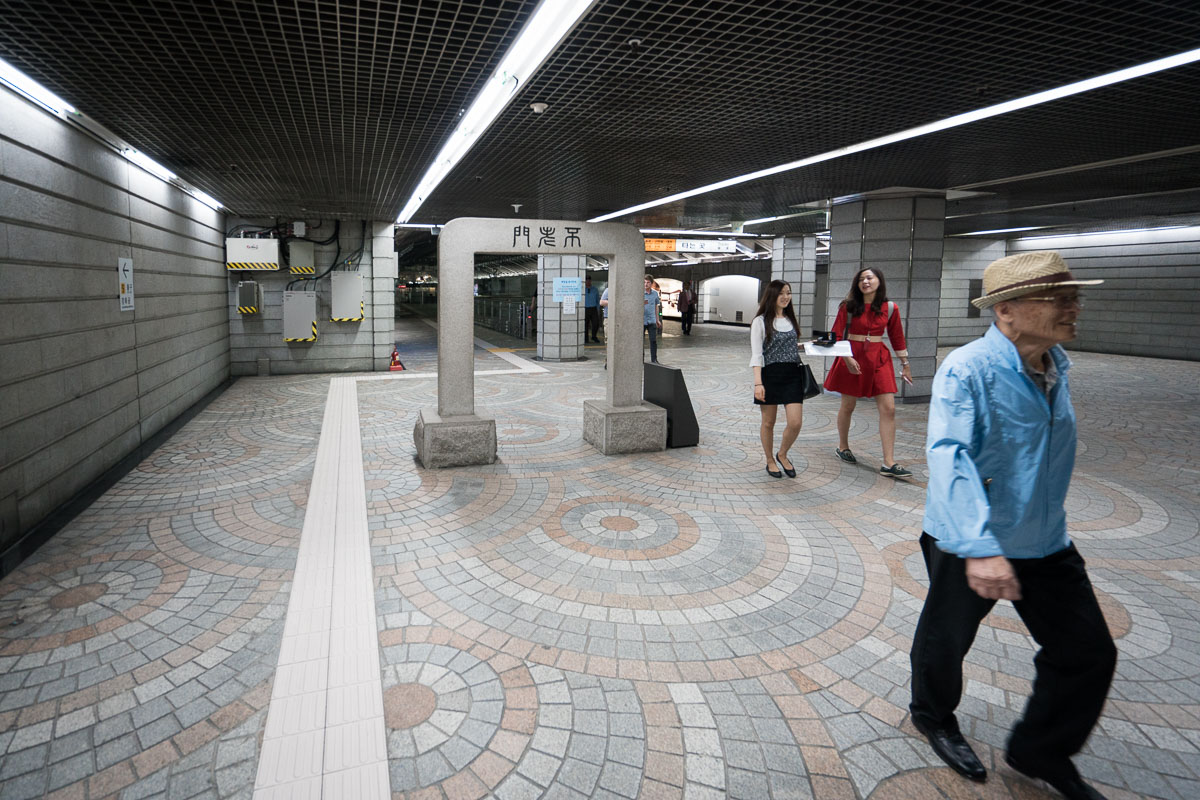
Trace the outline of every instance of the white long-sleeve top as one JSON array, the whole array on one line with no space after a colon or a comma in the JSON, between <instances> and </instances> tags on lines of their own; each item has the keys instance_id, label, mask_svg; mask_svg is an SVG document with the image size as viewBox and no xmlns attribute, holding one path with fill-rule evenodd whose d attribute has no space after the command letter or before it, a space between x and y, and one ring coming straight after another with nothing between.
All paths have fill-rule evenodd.
<instances>
[{"instance_id":1,"label":"white long-sleeve top","mask_svg":"<svg viewBox=\"0 0 1200 800\"><path fill-rule=\"evenodd\" d=\"M752 355L749 366L754 367L764 367L763 347L765 338L765 324L762 316L756 316L752 322L750 330ZM791 322L784 316L777 316L774 320L774 331L779 332L787 332L793 329Z\"/></svg>"}]
</instances>

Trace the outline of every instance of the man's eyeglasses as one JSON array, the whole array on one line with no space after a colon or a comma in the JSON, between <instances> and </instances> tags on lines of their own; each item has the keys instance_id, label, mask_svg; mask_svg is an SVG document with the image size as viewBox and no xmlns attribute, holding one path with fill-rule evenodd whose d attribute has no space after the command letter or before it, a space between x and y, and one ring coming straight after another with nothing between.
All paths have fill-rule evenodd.
<instances>
[{"instance_id":1,"label":"man's eyeglasses","mask_svg":"<svg viewBox=\"0 0 1200 800\"><path fill-rule=\"evenodd\" d=\"M1053 303L1058 310L1069 310L1074 307L1081 309L1084 307L1084 298L1080 295L1071 295L1068 296L1034 297L1030 296L1017 298L1022 301L1029 301L1048 302Z\"/></svg>"}]
</instances>

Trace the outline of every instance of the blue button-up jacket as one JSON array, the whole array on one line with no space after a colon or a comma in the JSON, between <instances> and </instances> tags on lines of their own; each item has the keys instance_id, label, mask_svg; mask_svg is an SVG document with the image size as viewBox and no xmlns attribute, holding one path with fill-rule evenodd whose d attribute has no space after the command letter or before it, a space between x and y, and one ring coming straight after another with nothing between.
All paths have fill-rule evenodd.
<instances>
[{"instance_id":1,"label":"blue button-up jacket","mask_svg":"<svg viewBox=\"0 0 1200 800\"><path fill-rule=\"evenodd\" d=\"M935 375L929 412L926 452L929 475L923 530L936 539L941 550L963 557L1041 558L1069 547L1064 504L1073 468L1076 448L1076 421L1070 399L1067 372L1071 362L1059 346L1050 349L1059 377L1047 397L1027 375L1015 345L993 325L984 336L950 353Z\"/></svg>"}]
</instances>

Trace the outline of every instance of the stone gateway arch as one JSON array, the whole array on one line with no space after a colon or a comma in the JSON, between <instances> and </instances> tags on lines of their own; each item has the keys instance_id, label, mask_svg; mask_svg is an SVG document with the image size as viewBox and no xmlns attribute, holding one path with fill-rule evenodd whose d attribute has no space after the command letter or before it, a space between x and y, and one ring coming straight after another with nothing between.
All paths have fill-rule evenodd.
<instances>
[{"instance_id":1,"label":"stone gateway arch","mask_svg":"<svg viewBox=\"0 0 1200 800\"><path fill-rule=\"evenodd\" d=\"M413 431L419 462L426 468L494 463L497 451L495 418L476 414L474 390L474 258L477 253L508 255L590 255L609 258L609 311L607 329L606 399L583 402L583 438L605 454L663 450L666 446L666 410L643 401L642 310L644 259L643 237L636 227L622 224L528 219L460 218L448 222L440 232L438 246L438 352L437 409L422 408Z\"/></svg>"}]
</instances>

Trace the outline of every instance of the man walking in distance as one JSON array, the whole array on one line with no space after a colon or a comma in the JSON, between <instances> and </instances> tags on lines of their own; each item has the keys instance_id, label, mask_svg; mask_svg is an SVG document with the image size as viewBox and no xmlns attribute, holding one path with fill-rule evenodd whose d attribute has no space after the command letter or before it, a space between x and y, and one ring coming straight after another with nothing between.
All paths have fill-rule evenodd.
<instances>
[{"instance_id":1,"label":"man walking in distance","mask_svg":"<svg viewBox=\"0 0 1200 800\"><path fill-rule=\"evenodd\" d=\"M609 289L606 285L606 287L600 298L599 305L602 310L606 336L607 340L607 324L609 300ZM607 369L607 348L606 346L605 355L605 369Z\"/></svg>"},{"instance_id":2,"label":"man walking in distance","mask_svg":"<svg viewBox=\"0 0 1200 800\"><path fill-rule=\"evenodd\" d=\"M662 328L660 295L653 287L654 280L648 273L644 278L644 312L643 321L644 331L649 334L651 363L658 364L657 355L657 334Z\"/></svg>"},{"instance_id":3,"label":"man walking in distance","mask_svg":"<svg viewBox=\"0 0 1200 800\"><path fill-rule=\"evenodd\" d=\"M600 318L600 292L592 286L592 280L589 275L585 280L584 304L585 310L585 341L590 341L594 343L599 343L598 333L601 325Z\"/></svg>"},{"instance_id":4,"label":"man walking in distance","mask_svg":"<svg viewBox=\"0 0 1200 800\"><path fill-rule=\"evenodd\" d=\"M681 326L683 335L689 335L696 316L696 296L694 291L692 291L692 282L687 280L684 284L678 300L678 309L681 314Z\"/></svg>"},{"instance_id":5,"label":"man walking in distance","mask_svg":"<svg viewBox=\"0 0 1200 800\"><path fill-rule=\"evenodd\" d=\"M1101 713L1115 668L1116 650L1086 572L1084 561L1067 535L1064 504L1076 451L1076 428L1067 375L1070 362L1060 344L1074 339L1082 302L1079 286L1103 282L1075 280L1058 252L1030 252L999 259L985 268L982 297L971 301L979 308L994 308L994 323L984 336L948 354L934 378L926 447L929 478L921 547L930 577L929 591L917 626L912 649L912 722L946 763L963 776L982 783L987 773L960 731L954 713L962 694L962 664L983 618L999 599L1010 600L1040 648L1034 659L1036 677L1023 716L1011 730L1005 761L1022 775L1043 780L1070 800L1095 800L1104 797L1083 780L1069 758L1080 750Z\"/></svg>"}]
</instances>

